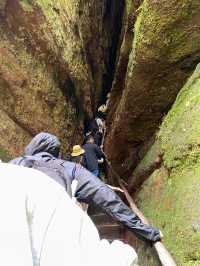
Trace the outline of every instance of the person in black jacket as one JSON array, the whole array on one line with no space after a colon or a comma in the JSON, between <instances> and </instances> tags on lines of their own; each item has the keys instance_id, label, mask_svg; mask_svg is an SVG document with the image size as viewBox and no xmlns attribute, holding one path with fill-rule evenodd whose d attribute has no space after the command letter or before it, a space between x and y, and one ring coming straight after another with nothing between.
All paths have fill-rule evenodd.
<instances>
[{"instance_id":1,"label":"person in black jacket","mask_svg":"<svg viewBox=\"0 0 200 266\"><path fill-rule=\"evenodd\" d=\"M94 142L94 137L90 135L89 135L86 141L86 144L83 145L83 149L85 150L84 158L85 156L86 166L87 168L93 175L98 176L99 174L99 169L98 165L99 161L101 164L105 158L105 156L103 152L102 151L99 146L97 146Z\"/></svg>"},{"instance_id":2,"label":"person in black jacket","mask_svg":"<svg viewBox=\"0 0 200 266\"><path fill-rule=\"evenodd\" d=\"M64 160L58 159L60 147L60 143L57 137L48 133L40 133L34 137L25 150L25 156L19 157L10 162L14 164L26 166L26 157L48 163L47 166L52 164L53 165L57 164L59 168L61 165L70 181L72 182L75 178L78 182L75 193L75 196L78 201L83 202L88 204L92 204L98 207L104 212L111 216L115 220L121 223L125 226L131 231L139 238L145 241L150 242L155 242L161 240L160 230L149 225L144 224L140 219L121 199L116 193L98 178L93 175L81 165L70 162ZM55 180L63 187L66 182Z\"/></svg>"}]
</instances>

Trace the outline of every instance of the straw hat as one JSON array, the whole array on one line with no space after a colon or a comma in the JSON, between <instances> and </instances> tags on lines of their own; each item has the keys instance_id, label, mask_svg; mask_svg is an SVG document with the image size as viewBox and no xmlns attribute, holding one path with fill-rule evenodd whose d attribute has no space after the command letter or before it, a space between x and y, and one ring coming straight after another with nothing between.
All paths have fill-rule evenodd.
<instances>
[{"instance_id":1,"label":"straw hat","mask_svg":"<svg viewBox=\"0 0 200 266\"><path fill-rule=\"evenodd\" d=\"M71 155L73 157L79 156L85 153L84 149L82 149L80 145L77 145L73 146L73 147Z\"/></svg>"},{"instance_id":2,"label":"straw hat","mask_svg":"<svg viewBox=\"0 0 200 266\"><path fill-rule=\"evenodd\" d=\"M104 105L101 105L98 109L99 112L103 112L103 113L107 111L107 107L104 103Z\"/></svg>"}]
</instances>

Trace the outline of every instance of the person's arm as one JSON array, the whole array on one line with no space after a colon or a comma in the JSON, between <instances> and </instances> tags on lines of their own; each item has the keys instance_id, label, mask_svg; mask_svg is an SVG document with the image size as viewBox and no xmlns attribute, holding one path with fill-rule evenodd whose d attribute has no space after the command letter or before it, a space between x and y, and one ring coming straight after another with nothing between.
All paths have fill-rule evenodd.
<instances>
[{"instance_id":1,"label":"person's arm","mask_svg":"<svg viewBox=\"0 0 200 266\"><path fill-rule=\"evenodd\" d=\"M10 162L9 160L9 163L19 165L24 165L22 163L24 159L24 157L18 157L14 159L13 158Z\"/></svg>"},{"instance_id":2,"label":"person's arm","mask_svg":"<svg viewBox=\"0 0 200 266\"><path fill-rule=\"evenodd\" d=\"M78 183L76 190L75 197L80 201L84 202L88 204L92 203L100 208L109 215L115 220L121 223L134 233L137 237L147 241L155 242L161 239L159 230L149 225L144 224L139 218L121 199L117 194L104 183L93 175L88 171L82 167L76 169L75 175Z\"/></svg>"}]
</instances>

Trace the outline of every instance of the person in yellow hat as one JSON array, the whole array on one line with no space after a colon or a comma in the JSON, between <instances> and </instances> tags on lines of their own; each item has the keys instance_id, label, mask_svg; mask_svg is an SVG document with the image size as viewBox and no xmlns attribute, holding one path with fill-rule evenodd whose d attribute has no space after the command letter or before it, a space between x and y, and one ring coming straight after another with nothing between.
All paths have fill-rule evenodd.
<instances>
[{"instance_id":1,"label":"person in yellow hat","mask_svg":"<svg viewBox=\"0 0 200 266\"><path fill-rule=\"evenodd\" d=\"M101 105L102 106L99 106L98 110L98 114L101 115L100 117L105 119L108 111L108 106L110 101L111 93L108 93L106 99L107 97L106 103Z\"/></svg>"},{"instance_id":2,"label":"person in yellow hat","mask_svg":"<svg viewBox=\"0 0 200 266\"><path fill-rule=\"evenodd\" d=\"M99 112L106 113L107 109L107 107L104 103L103 105L101 105L98 109Z\"/></svg>"},{"instance_id":3,"label":"person in yellow hat","mask_svg":"<svg viewBox=\"0 0 200 266\"><path fill-rule=\"evenodd\" d=\"M85 150L79 145L75 145L74 147L73 145L71 156L71 161L75 163L81 164L82 166L86 167L86 164L84 156L85 152Z\"/></svg>"}]
</instances>

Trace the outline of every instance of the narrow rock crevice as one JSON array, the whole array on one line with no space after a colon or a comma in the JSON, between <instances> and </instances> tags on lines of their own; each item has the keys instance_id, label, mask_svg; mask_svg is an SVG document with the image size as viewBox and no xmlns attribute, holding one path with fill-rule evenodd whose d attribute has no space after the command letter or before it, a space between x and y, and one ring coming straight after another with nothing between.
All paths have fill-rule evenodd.
<instances>
[{"instance_id":1,"label":"narrow rock crevice","mask_svg":"<svg viewBox=\"0 0 200 266\"><path fill-rule=\"evenodd\" d=\"M106 2L106 4L103 21L104 19L104 27L108 32L104 32L104 34L108 34L110 42L109 46L107 49L105 66L106 64L106 73L103 74L103 78L102 91L100 100L99 104L105 103L107 93L111 91L113 81L116 69L116 65L117 55L118 55L121 44L121 38L120 40L123 24L123 19L125 8L125 0L116 1L110 0Z\"/></svg>"}]
</instances>

